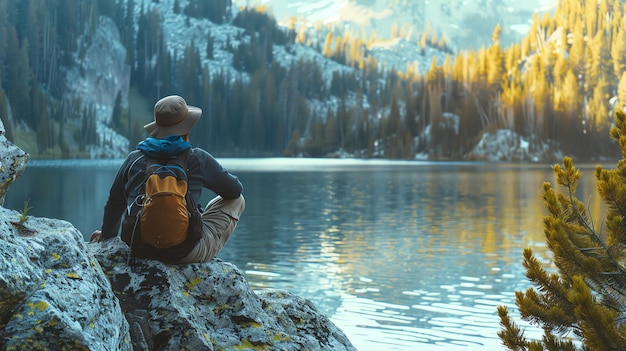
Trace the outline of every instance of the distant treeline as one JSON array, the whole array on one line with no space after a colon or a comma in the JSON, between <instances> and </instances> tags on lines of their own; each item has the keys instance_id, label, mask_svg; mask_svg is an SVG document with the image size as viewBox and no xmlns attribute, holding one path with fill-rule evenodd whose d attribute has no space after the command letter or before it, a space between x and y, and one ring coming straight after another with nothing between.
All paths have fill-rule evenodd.
<instances>
[{"instance_id":1,"label":"distant treeline","mask_svg":"<svg viewBox=\"0 0 626 351\"><path fill-rule=\"evenodd\" d=\"M96 134L93 107L64 99L64 72L87 47L99 16L109 16L117 23L131 69L131 86L153 104L154 97L177 93L204 110L203 117L192 135L194 143L216 152L235 156L282 155L323 156L340 149L364 157L413 158L416 153L426 153L433 159L462 159L485 132L506 127L531 141L531 148L549 140L567 153L586 159L611 153L606 136L612 120L611 109L626 103L626 48L624 8L619 0L584 1L578 0L561 1L553 15L534 16L530 33L519 43L503 49L499 46L500 27L493 30L493 45L451 56L443 38L420 36L419 45L436 47L449 54L442 67L433 58L431 68L423 74L411 68L386 67L368 55L374 39L323 33L318 38L294 28L279 28L274 18L258 9L245 9L233 15L231 0L173 2L173 11L189 17L206 18L216 24L232 23L244 30L226 49L232 53L232 68L246 73L245 78L226 69L213 75L201 58L214 58L215 36L207 26L207 45L199 48L191 41L183 53L168 52L161 13L137 5L134 0L0 0L0 116L11 139L13 126L24 124L37 133L37 148L41 155L60 149L62 157L80 157L86 145L107 143ZM303 42L329 58L348 67L333 74L330 82L326 82L321 64L303 59L284 67L274 55L276 45L292 53ZM139 122L128 127L128 112L118 105L114 110L111 126L131 139L131 146L145 135ZM80 128L72 133L77 145L67 145L64 125L69 120L80 120ZM13 121L8 121L7 101L12 109Z\"/></svg>"},{"instance_id":2,"label":"distant treeline","mask_svg":"<svg viewBox=\"0 0 626 351\"><path fill-rule=\"evenodd\" d=\"M528 35L521 42L502 49L499 42L501 27L494 28L491 46L447 56L444 65L437 65L434 57L430 69L423 74L410 67L403 71L397 70L399 79L387 79L392 83L376 97L367 94L369 99L382 97L383 106L389 106L377 141L386 143L386 157L410 158L416 152L425 151L434 159L443 158L459 159L471 150L482 133L502 128L510 129L531 142L530 147L538 147L540 143L549 142L567 153L586 159L615 154L607 137L613 118L613 110L626 106L626 20L624 16L624 4L618 0L585 1L581 0L560 1L553 15L534 16ZM369 64L368 49L372 39L347 39L337 36L327 35L325 39L317 40L324 43L322 51L331 58L369 71L373 66ZM419 40L421 46L436 46L446 52L445 41L437 41L435 35L429 41L422 35ZM423 128L429 128L428 145L424 145ZM449 113L460 116L458 125L448 118ZM365 81L355 91L367 91ZM395 105L398 101L404 105L399 113Z\"/></svg>"}]
</instances>

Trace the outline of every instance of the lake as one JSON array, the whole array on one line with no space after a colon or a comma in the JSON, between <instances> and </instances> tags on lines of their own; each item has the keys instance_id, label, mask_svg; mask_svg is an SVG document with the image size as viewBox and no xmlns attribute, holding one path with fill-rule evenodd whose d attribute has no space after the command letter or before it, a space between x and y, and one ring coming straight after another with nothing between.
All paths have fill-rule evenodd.
<instances>
[{"instance_id":1,"label":"lake","mask_svg":"<svg viewBox=\"0 0 626 351\"><path fill-rule=\"evenodd\" d=\"M551 165L512 165L386 161L278 159L219 159L244 184L247 207L235 232L219 257L238 265L254 289L271 288L286 289L311 300L341 328L359 351L404 350L504 350L496 334L500 329L496 306L508 305L515 317L514 292L530 287L521 263L523 249L530 246L543 263L550 265L550 253L545 244L542 221L546 213L540 194L543 181L555 183ZM23 174L10 189L4 207L20 210L29 199L30 215L63 219L71 222L87 237L99 226L111 182L122 160L103 161L31 161ZM602 223L603 206L595 190L594 165L580 166L584 173L577 196L587 204L597 223ZM540 336L540 330L522 323L532 337ZM206 193L202 199L207 202L213 195Z\"/></svg>"}]
</instances>

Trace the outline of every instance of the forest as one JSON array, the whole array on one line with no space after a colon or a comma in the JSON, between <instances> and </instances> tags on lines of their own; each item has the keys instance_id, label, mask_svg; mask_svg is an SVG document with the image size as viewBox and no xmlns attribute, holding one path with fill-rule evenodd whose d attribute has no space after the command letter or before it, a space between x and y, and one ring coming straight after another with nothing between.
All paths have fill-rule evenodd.
<instances>
[{"instance_id":1,"label":"forest","mask_svg":"<svg viewBox=\"0 0 626 351\"><path fill-rule=\"evenodd\" d=\"M36 137L36 150L31 157L82 158L88 145L106 143L95 131L93 107L65 98L65 73L85 51L100 15L114 19L127 52L131 88L152 104L153 96L177 93L204 110L202 120L191 134L195 144L223 156L289 156L324 157L341 150L355 156L367 158L413 159L421 153L433 160L464 160L483 134L505 128L530 141L530 148L546 143L582 161L614 156L614 146L606 137L613 122L613 111L626 103L626 22L623 4L618 0L562 0L552 14L535 15L528 35L522 41L503 48L499 42L501 27L494 27L490 46L454 53L436 33L422 33L415 39L422 49L428 46L440 49L446 59L442 66L434 58L427 73L408 67L388 67L369 54L376 35L365 38L353 33L327 30L303 31L294 24L284 29L264 8L233 10L231 1L174 0L173 11L189 18L204 18L218 25L231 25L241 28L239 39L226 44L232 56L232 67L241 74L233 76L228 69L212 75L201 58L213 58L214 34L207 30L207 45L199 48L191 41L183 52L168 51L161 14L146 3L129 0L0 0L0 115L8 137L19 145L25 130ZM349 68L334 72L330 81L325 80L321 64L303 59L284 67L274 55L277 45L289 52L299 45L309 46L331 60ZM129 139L130 150L145 134L139 121L130 125L129 111L117 98L110 126ZM72 130L63 126L71 121L81 127Z\"/></svg>"}]
</instances>

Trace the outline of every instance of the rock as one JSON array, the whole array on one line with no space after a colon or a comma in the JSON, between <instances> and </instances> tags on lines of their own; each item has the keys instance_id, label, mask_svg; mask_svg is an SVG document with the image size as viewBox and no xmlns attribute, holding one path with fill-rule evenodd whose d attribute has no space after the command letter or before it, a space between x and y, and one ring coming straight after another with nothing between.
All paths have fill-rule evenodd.
<instances>
[{"instance_id":1,"label":"rock","mask_svg":"<svg viewBox=\"0 0 626 351\"><path fill-rule=\"evenodd\" d=\"M206 263L175 266L155 261L138 259L128 265L129 247L118 238L99 243L84 243L82 234L69 223L61 220L31 217L21 224L19 212L0 207L0 350L52 350L73 349L96 350L291 350L356 350L341 330L337 327L309 301L287 291L267 290L255 293L236 266L218 259Z\"/></svg>"},{"instance_id":2,"label":"rock","mask_svg":"<svg viewBox=\"0 0 626 351\"><path fill-rule=\"evenodd\" d=\"M67 221L30 217L23 213L0 207L0 350L53 350L70 349L99 350L131 350L129 327L123 315L117 298L111 289L110 284L95 258L87 253L83 235ZM4 127L0 122L0 178L3 184L1 195L3 199L11 183L22 174L29 155L3 137Z\"/></svg>"},{"instance_id":3,"label":"rock","mask_svg":"<svg viewBox=\"0 0 626 351\"><path fill-rule=\"evenodd\" d=\"M477 144L464 158L469 161L474 161L478 160L483 161L498 162L502 161L525 162L559 162L563 156L562 152L554 144L547 142L541 142L534 138L528 139L523 137L511 130L507 129L496 129L498 130L485 132Z\"/></svg>"},{"instance_id":4,"label":"rock","mask_svg":"<svg viewBox=\"0 0 626 351\"><path fill-rule=\"evenodd\" d=\"M93 255L88 255L82 234L69 223L61 220L31 217L22 224L20 212L0 208L0 350L60 350L64 349L97 350L131 350L129 327L123 316L118 300L111 290L109 282Z\"/></svg>"},{"instance_id":5,"label":"rock","mask_svg":"<svg viewBox=\"0 0 626 351\"><path fill-rule=\"evenodd\" d=\"M0 120L0 207L4 202L5 196L11 184L21 175L24 170L29 157L28 154L8 140L5 135L6 129Z\"/></svg>"},{"instance_id":6,"label":"rock","mask_svg":"<svg viewBox=\"0 0 626 351\"><path fill-rule=\"evenodd\" d=\"M117 238L98 244L88 244L88 250L96 257L110 281L113 289L130 324L133 345L138 349L161 350L179 350L183 347L195 350L355 350L346 336L310 302L287 291L268 290L255 293L236 266L218 259L206 263L175 266L151 260L136 259L134 263L128 264L128 246Z\"/></svg>"}]
</instances>

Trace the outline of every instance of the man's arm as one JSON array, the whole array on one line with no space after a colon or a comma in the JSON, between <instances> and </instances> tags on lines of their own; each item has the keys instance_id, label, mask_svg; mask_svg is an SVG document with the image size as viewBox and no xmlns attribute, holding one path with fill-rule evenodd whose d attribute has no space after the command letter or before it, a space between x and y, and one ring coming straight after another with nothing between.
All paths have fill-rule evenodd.
<instances>
[{"instance_id":1,"label":"man's arm","mask_svg":"<svg viewBox=\"0 0 626 351\"><path fill-rule=\"evenodd\" d=\"M104 208L103 220L99 236L96 230L92 235L93 236L99 237L97 241L109 239L117 236L122 216L124 213L127 204L125 192L125 176L126 170L129 165L128 158L127 159L118 170L110 189L108 198Z\"/></svg>"},{"instance_id":2,"label":"man's arm","mask_svg":"<svg viewBox=\"0 0 626 351\"><path fill-rule=\"evenodd\" d=\"M243 193L243 186L237 177L224 168L214 157L207 152L201 149L195 149L202 151L197 152L202 169L202 180L205 187L211 190L225 199L236 199Z\"/></svg>"}]
</instances>

